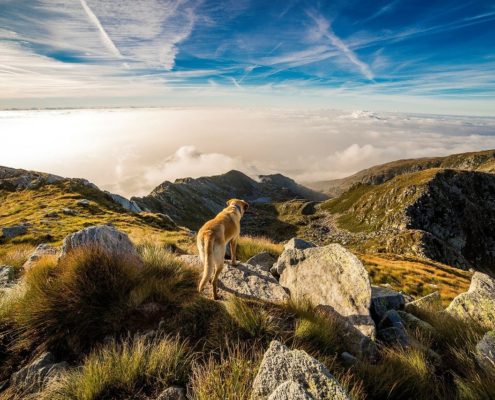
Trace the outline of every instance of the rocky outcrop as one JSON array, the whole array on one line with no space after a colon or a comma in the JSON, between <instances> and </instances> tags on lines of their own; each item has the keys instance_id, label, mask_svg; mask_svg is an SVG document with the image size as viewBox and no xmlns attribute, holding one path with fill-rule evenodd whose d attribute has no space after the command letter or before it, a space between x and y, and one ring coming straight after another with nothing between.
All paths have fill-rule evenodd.
<instances>
[{"instance_id":1,"label":"rocky outcrop","mask_svg":"<svg viewBox=\"0 0 495 400\"><path fill-rule=\"evenodd\" d=\"M446 310L446 312L455 317L468 321L473 321L486 328L491 330L495 329L495 279L484 273L477 272L473 275L468 292L463 293L454 298Z\"/></svg>"},{"instance_id":2,"label":"rocky outcrop","mask_svg":"<svg viewBox=\"0 0 495 400\"><path fill-rule=\"evenodd\" d=\"M409 312L413 312L417 310L431 310L438 306L441 300L439 291L435 291L435 292L405 304L405 310Z\"/></svg>"},{"instance_id":3,"label":"rocky outcrop","mask_svg":"<svg viewBox=\"0 0 495 400\"><path fill-rule=\"evenodd\" d=\"M370 307L371 315L375 322L379 322L389 310L401 310L404 308L405 300L402 294L397 292L390 289L377 286L372 286L371 299L371 305Z\"/></svg>"},{"instance_id":4,"label":"rocky outcrop","mask_svg":"<svg viewBox=\"0 0 495 400\"><path fill-rule=\"evenodd\" d=\"M113 201L114 201L127 211L134 213L139 213L143 211L135 201L129 200L124 197L123 196L105 191L105 193L111 197Z\"/></svg>"},{"instance_id":5,"label":"rocky outcrop","mask_svg":"<svg viewBox=\"0 0 495 400\"><path fill-rule=\"evenodd\" d=\"M95 226L89 227L69 235L64 239L61 254L63 256L75 248L82 246L95 246L111 253L125 254L134 257L138 257L136 249L126 234L116 229L112 226L106 225L99 225Z\"/></svg>"},{"instance_id":6,"label":"rocky outcrop","mask_svg":"<svg viewBox=\"0 0 495 400\"><path fill-rule=\"evenodd\" d=\"M226 263L219 277L218 286L220 296L224 298L230 294L240 297L257 299L274 302L280 302L288 300L289 296L285 290L271 274L262 267L244 263L240 263L234 267ZM203 270L203 266L198 256L186 255L180 257L182 260L201 271ZM210 290L210 285L207 285L207 290Z\"/></svg>"},{"instance_id":7,"label":"rocky outcrop","mask_svg":"<svg viewBox=\"0 0 495 400\"><path fill-rule=\"evenodd\" d=\"M276 257L275 257L271 254L267 252L262 252L252 257L245 262L250 265L254 265L262 267L264 270L269 271L273 265L276 260Z\"/></svg>"},{"instance_id":8,"label":"rocky outcrop","mask_svg":"<svg viewBox=\"0 0 495 400\"><path fill-rule=\"evenodd\" d=\"M476 358L477 362L483 370L490 374L495 374L495 331L488 331L483 337L476 347Z\"/></svg>"},{"instance_id":9,"label":"rocky outcrop","mask_svg":"<svg viewBox=\"0 0 495 400\"><path fill-rule=\"evenodd\" d=\"M272 341L264 356L254 381L251 399L256 400L269 399L273 400L290 399L319 399L350 400L349 396L344 389L330 373L325 366L301 350L290 350L278 341Z\"/></svg>"},{"instance_id":10,"label":"rocky outcrop","mask_svg":"<svg viewBox=\"0 0 495 400\"><path fill-rule=\"evenodd\" d=\"M58 376L69 366L66 362L56 363L53 355L46 351L31 363L12 375L11 380L11 385L15 386L17 391L22 391L24 395L41 391L50 381Z\"/></svg>"},{"instance_id":11,"label":"rocky outcrop","mask_svg":"<svg viewBox=\"0 0 495 400\"><path fill-rule=\"evenodd\" d=\"M326 308L341 315L351 324L369 338L374 336L375 327L370 315L371 293L371 287L368 274L364 267L357 257L343 247L337 244L331 244L323 247L308 248L304 250L292 250L292 256L286 264L280 277L280 284L288 289L292 298L303 298L324 309Z\"/></svg>"},{"instance_id":12,"label":"rocky outcrop","mask_svg":"<svg viewBox=\"0 0 495 400\"><path fill-rule=\"evenodd\" d=\"M59 253L59 249L54 247L47 244L40 244L30 256L27 261L23 264L23 269L27 270L31 268L39 259L45 256L53 256L58 254Z\"/></svg>"},{"instance_id":13,"label":"rocky outcrop","mask_svg":"<svg viewBox=\"0 0 495 400\"><path fill-rule=\"evenodd\" d=\"M297 238L291 238L284 246L284 250L277 260L273 265L271 269L272 274L276 276L280 276L284 270L288 265L294 265L292 264L303 257L304 257L301 251L308 248L316 247L313 243Z\"/></svg>"},{"instance_id":14,"label":"rocky outcrop","mask_svg":"<svg viewBox=\"0 0 495 400\"><path fill-rule=\"evenodd\" d=\"M21 225L15 225L1 228L2 234L0 238L1 239L9 239L26 234L28 231L28 226L23 224L19 224Z\"/></svg>"}]
</instances>

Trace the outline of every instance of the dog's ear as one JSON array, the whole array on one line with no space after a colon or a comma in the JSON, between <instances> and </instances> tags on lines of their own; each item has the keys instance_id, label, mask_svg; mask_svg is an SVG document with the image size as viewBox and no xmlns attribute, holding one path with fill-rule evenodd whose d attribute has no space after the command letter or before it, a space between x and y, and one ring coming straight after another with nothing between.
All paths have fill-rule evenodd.
<instances>
[{"instance_id":1,"label":"dog's ear","mask_svg":"<svg viewBox=\"0 0 495 400\"><path fill-rule=\"evenodd\" d=\"M246 210L249 208L249 205L246 201L242 200L241 201L243 205L245 211Z\"/></svg>"},{"instance_id":2,"label":"dog's ear","mask_svg":"<svg viewBox=\"0 0 495 400\"><path fill-rule=\"evenodd\" d=\"M227 199L226 205L228 206L232 205L230 204L236 199L229 199L228 201Z\"/></svg>"}]
</instances>

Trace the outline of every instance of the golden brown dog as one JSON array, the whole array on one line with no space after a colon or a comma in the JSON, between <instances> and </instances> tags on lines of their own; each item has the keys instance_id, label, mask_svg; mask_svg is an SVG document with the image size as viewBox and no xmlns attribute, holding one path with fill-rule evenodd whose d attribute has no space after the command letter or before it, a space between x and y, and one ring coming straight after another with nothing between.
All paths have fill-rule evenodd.
<instances>
[{"instance_id":1,"label":"golden brown dog","mask_svg":"<svg viewBox=\"0 0 495 400\"><path fill-rule=\"evenodd\" d=\"M211 280L213 288L213 297L216 301L218 297L217 292L217 280L219 275L223 268L225 255L226 244L230 242L230 249L232 265L236 266L236 251L237 241L240 234L240 221L248 207L248 203L242 200L236 199L231 199L227 201L227 207L222 210L215 218L205 223L198 232L197 239L197 244L201 261L204 266L203 275L197 291L202 291L207 281Z\"/></svg>"}]
</instances>

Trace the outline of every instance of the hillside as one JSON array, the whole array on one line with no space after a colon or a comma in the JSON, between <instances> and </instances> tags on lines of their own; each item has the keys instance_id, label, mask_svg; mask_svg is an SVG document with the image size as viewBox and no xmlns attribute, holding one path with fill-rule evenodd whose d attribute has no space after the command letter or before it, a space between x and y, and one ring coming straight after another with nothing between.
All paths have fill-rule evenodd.
<instances>
[{"instance_id":1,"label":"hillside","mask_svg":"<svg viewBox=\"0 0 495 400\"><path fill-rule=\"evenodd\" d=\"M322 205L322 209L331 213L336 219L336 225L351 234L350 241L366 252L384 252L398 254L419 256L461 267L491 268L495 261L493 250L495 243L495 176L489 173L444 169L429 169L423 171L400 175L381 184L357 184L339 197L328 201Z\"/></svg>"},{"instance_id":2,"label":"hillside","mask_svg":"<svg viewBox=\"0 0 495 400\"><path fill-rule=\"evenodd\" d=\"M331 197L337 197L357 183L370 184L381 184L399 175L415 172L431 168L444 168L465 170L495 173L495 150L487 150L485 151L464 153L451 155L444 157L423 158L413 159L399 160L372 167L358 172L346 178L309 183L306 185L315 190L323 192Z\"/></svg>"},{"instance_id":3,"label":"hillside","mask_svg":"<svg viewBox=\"0 0 495 400\"><path fill-rule=\"evenodd\" d=\"M225 207L225 200L231 198L242 198L250 202L253 210L260 204L259 211L269 219L277 214L272 213L266 213L267 209L264 205L296 199L323 200L328 197L298 184L291 179L279 174L260 176L259 182L238 171L233 170L221 175L209 177L177 179L174 183L165 181L153 190L148 196L132 198L142 209L167 214L180 225L193 229L198 229L204 221L212 217Z\"/></svg>"},{"instance_id":4,"label":"hillside","mask_svg":"<svg viewBox=\"0 0 495 400\"><path fill-rule=\"evenodd\" d=\"M143 212L135 213L126 210L114 199L115 195L102 191L93 184L84 179L72 179L44 173L4 167L0 167L0 223L3 233L0 237L2 250L19 244L34 245L42 243L60 244L64 237L69 233L94 224L110 223L130 234L134 239L151 238L165 242L181 242L188 237L186 232L178 228L173 221L163 215ZM19 235L12 235L8 229L21 227Z\"/></svg>"}]
</instances>

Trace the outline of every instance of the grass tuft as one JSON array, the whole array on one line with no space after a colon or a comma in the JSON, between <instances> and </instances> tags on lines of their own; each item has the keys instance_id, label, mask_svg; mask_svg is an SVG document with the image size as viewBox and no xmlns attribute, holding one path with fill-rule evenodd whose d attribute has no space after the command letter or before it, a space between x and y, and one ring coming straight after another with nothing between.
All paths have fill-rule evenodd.
<instances>
[{"instance_id":1,"label":"grass tuft","mask_svg":"<svg viewBox=\"0 0 495 400\"><path fill-rule=\"evenodd\" d=\"M238 243L237 252L237 256L240 261L244 262L253 256L263 252L267 252L271 254L276 257L280 255L283 250L283 245L274 242L266 237L244 236L240 236Z\"/></svg>"}]
</instances>

